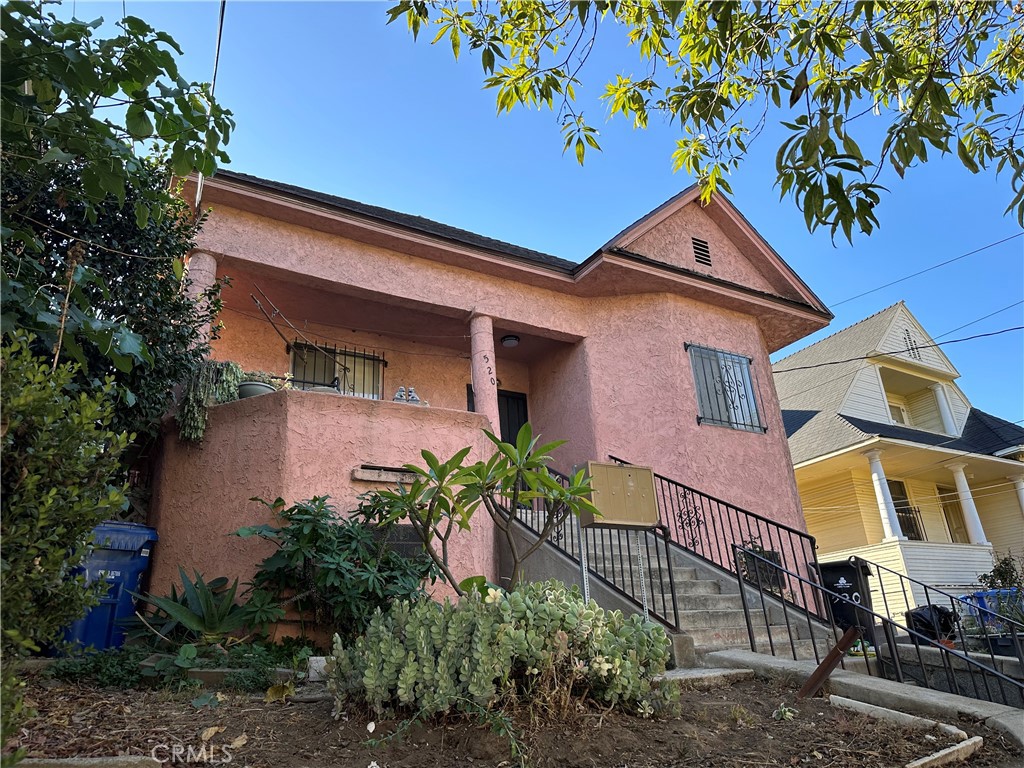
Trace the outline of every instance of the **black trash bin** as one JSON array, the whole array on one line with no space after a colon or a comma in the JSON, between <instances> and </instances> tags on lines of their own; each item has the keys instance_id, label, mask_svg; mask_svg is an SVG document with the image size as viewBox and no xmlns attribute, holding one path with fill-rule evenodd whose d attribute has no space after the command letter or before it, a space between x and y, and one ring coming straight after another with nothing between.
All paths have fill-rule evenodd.
<instances>
[{"instance_id":1,"label":"black trash bin","mask_svg":"<svg viewBox=\"0 0 1024 768\"><path fill-rule=\"evenodd\" d=\"M837 626L844 630L858 625L863 631L863 640L875 646L875 631L874 616L860 608L871 610L872 604L868 578L871 574L869 565L858 558L854 557L847 560L821 563L817 564L825 588L840 597L830 597L833 618Z\"/></svg>"},{"instance_id":2,"label":"black trash bin","mask_svg":"<svg viewBox=\"0 0 1024 768\"><path fill-rule=\"evenodd\" d=\"M934 641L949 640L954 636L959 616L955 610L944 606L929 604L912 609L905 612L908 628Z\"/></svg>"},{"instance_id":3,"label":"black trash bin","mask_svg":"<svg viewBox=\"0 0 1024 768\"><path fill-rule=\"evenodd\" d=\"M72 624L65 632L64 640L71 644L101 650L120 647L125 641L125 632L120 622L133 616L135 612L135 603L131 592L137 592L149 567L152 546L159 539L156 530L145 525L107 521L94 528L94 547L82 566L88 584L102 580L108 584L108 589L98 605L92 607L85 616Z\"/></svg>"}]
</instances>

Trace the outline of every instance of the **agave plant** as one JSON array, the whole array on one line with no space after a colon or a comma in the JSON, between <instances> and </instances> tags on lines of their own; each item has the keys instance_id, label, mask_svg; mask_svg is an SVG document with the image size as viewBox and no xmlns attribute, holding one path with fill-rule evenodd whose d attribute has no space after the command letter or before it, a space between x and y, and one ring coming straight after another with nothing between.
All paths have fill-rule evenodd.
<instances>
[{"instance_id":1,"label":"agave plant","mask_svg":"<svg viewBox=\"0 0 1024 768\"><path fill-rule=\"evenodd\" d=\"M171 620L195 635L199 642L210 645L240 642L242 638L227 639L230 634L244 628L251 614L235 601L238 584L237 579L225 589L226 579L216 579L207 584L199 572L195 571L195 580L190 579L183 568L179 567L182 584L182 591L180 599L175 592L169 597L149 595L139 597L161 611ZM165 639L165 635L150 625L153 631Z\"/></svg>"}]
</instances>

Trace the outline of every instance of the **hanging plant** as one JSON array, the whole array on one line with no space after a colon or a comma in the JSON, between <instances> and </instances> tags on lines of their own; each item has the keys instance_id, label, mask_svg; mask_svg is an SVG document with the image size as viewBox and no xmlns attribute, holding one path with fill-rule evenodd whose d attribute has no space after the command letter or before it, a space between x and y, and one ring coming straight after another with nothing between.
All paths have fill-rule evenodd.
<instances>
[{"instance_id":1,"label":"hanging plant","mask_svg":"<svg viewBox=\"0 0 1024 768\"><path fill-rule=\"evenodd\" d=\"M196 367L191 377L187 380L176 417L179 428L179 438L185 442L199 442L203 439L207 422L209 406L232 401L238 399L238 387L243 375L241 367L237 363L204 360Z\"/></svg>"}]
</instances>

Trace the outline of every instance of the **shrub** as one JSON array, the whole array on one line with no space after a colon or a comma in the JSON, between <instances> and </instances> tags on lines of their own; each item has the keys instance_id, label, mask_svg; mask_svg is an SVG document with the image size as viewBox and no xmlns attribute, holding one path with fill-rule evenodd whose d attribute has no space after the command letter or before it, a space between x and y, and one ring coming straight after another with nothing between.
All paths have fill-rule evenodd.
<instances>
[{"instance_id":1,"label":"shrub","mask_svg":"<svg viewBox=\"0 0 1024 768\"><path fill-rule=\"evenodd\" d=\"M273 600L293 603L303 619L311 619L313 625L334 629L347 638L354 638L364 630L375 610L388 607L395 600L413 599L423 594L423 583L427 578L434 579L435 571L428 556L407 557L392 549L387 543L396 526L393 522L385 523L372 508L363 509L352 518L337 520L337 511L325 495L287 506L280 498L271 503L257 498L284 523L280 526L262 525L242 528L236 534L243 537L256 536L274 542L279 549L263 561L253 581L254 590L250 601Z\"/></svg>"},{"instance_id":2,"label":"shrub","mask_svg":"<svg viewBox=\"0 0 1024 768\"><path fill-rule=\"evenodd\" d=\"M662 627L584 602L577 588L552 581L518 585L513 592L491 589L485 598L473 591L454 603L436 604L426 599L398 603L374 615L365 634L348 646L336 636L331 662L331 686L340 705L349 698L367 702L379 716L402 708L423 717L453 711L472 715L516 701L531 703L562 699L565 704L585 699L649 716L668 704L672 686L652 689L651 678L664 671L669 653L669 640Z\"/></svg>"},{"instance_id":3,"label":"shrub","mask_svg":"<svg viewBox=\"0 0 1024 768\"><path fill-rule=\"evenodd\" d=\"M123 488L114 485L119 456L129 440L126 434L115 435L107 429L112 417L110 381L91 392L74 392L71 385L78 366L67 364L52 367L31 354L32 336L19 335L4 338L0 368L0 404L3 459L0 469L2 504L0 567L0 591L2 595L0 649L3 707L2 738L4 742L21 712L20 687L14 673L16 659L55 641L64 627L82 615L96 600L96 589L85 589L83 577L71 577L87 552L91 531L97 523L121 509L124 502Z\"/></svg>"}]
</instances>

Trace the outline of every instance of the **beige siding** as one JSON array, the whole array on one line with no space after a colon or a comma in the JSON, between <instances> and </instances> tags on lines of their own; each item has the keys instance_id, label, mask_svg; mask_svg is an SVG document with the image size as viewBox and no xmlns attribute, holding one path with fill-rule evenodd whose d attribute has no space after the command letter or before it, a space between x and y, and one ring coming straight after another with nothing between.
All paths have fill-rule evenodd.
<instances>
[{"instance_id":1,"label":"beige siding","mask_svg":"<svg viewBox=\"0 0 1024 768\"><path fill-rule=\"evenodd\" d=\"M911 504L919 509L924 529L925 540L929 542L951 542L951 538L939 500L936 486L932 483L908 479L904 481L911 500Z\"/></svg>"},{"instance_id":2,"label":"beige siding","mask_svg":"<svg viewBox=\"0 0 1024 768\"><path fill-rule=\"evenodd\" d=\"M854 486L858 504L861 510L864 523L867 541L870 545L880 543L884 535L879 508L869 470L865 465L865 470L853 472Z\"/></svg>"},{"instance_id":3,"label":"beige siding","mask_svg":"<svg viewBox=\"0 0 1024 768\"><path fill-rule=\"evenodd\" d=\"M944 432L941 416L936 400L936 395L931 389L925 388L906 397L906 403L912 425L918 429L940 433Z\"/></svg>"},{"instance_id":4,"label":"beige siding","mask_svg":"<svg viewBox=\"0 0 1024 768\"><path fill-rule=\"evenodd\" d=\"M972 487L972 492L986 536L993 546L998 557L1009 552L1018 556L1024 556L1024 515L1021 511L1014 486L1008 480L993 486Z\"/></svg>"},{"instance_id":5,"label":"beige siding","mask_svg":"<svg viewBox=\"0 0 1024 768\"><path fill-rule=\"evenodd\" d=\"M856 373L843 405L839 409L840 413L870 420L888 423L890 419L885 395L875 365L867 364Z\"/></svg>"},{"instance_id":6,"label":"beige siding","mask_svg":"<svg viewBox=\"0 0 1024 768\"><path fill-rule=\"evenodd\" d=\"M847 473L826 482L798 488L809 533L815 537L820 551L865 545L868 541L852 477Z\"/></svg>"},{"instance_id":7,"label":"beige siding","mask_svg":"<svg viewBox=\"0 0 1024 768\"><path fill-rule=\"evenodd\" d=\"M904 310L895 316L889 329L879 347L879 351L918 365L925 365L955 375L955 372L944 357L933 344L928 334L924 332L908 312ZM906 352L909 346L906 335L909 331L911 342L917 346L916 352Z\"/></svg>"},{"instance_id":8,"label":"beige siding","mask_svg":"<svg viewBox=\"0 0 1024 768\"><path fill-rule=\"evenodd\" d=\"M957 428L957 433L961 435L965 425L970 408L970 406L966 398L958 388L954 386L947 386L946 390L949 398L951 409Z\"/></svg>"},{"instance_id":9,"label":"beige siding","mask_svg":"<svg viewBox=\"0 0 1024 768\"><path fill-rule=\"evenodd\" d=\"M993 565L992 548L981 545L919 542L902 542L903 558L908 575L918 581L956 595L960 595L976 590L978 585L978 575L990 571ZM924 602L924 589L914 584L915 600L920 604Z\"/></svg>"},{"instance_id":10,"label":"beige siding","mask_svg":"<svg viewBox=\"0 0 1024 768\"><path fill-rule=\"evenodd\" d=\"M971 545L904 541L853 548L819 555L820 562L844 560L854 555L884 568L872 569L871 586L872 610L902 624L906 624L905 611L926 603L923 587L900 578L899 574L958 596L976 590L977 575L992 568L992 553L989 547Z\"/></svg>"}]
</instances>

